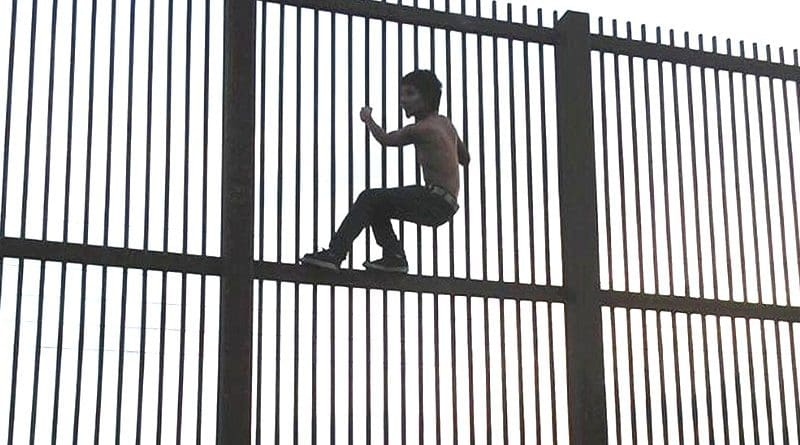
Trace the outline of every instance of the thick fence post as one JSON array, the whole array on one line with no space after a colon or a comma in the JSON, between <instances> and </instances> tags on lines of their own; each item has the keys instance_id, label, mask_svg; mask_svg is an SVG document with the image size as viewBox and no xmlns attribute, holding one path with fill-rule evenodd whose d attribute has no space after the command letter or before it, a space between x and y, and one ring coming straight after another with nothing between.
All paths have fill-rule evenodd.
<instances>
[{"instance_id":1,"label":"thick fence post","mask_svg":"<svg viewBox=\"0 0 800 445\"><path fill-rule=\"evenodd\" d=\"M254 200L253 183L255 104L255 0L226 0L224 5L222 171L222 257L225 268L221 278L219 364L217 416L217 444L243 444L251 441L251 402L252 388L251 377L253 318L252 280L253 274L253 237Z\"/></svg>"},{"instance_id":2,"label":"thick fence post","mask_svg":"<svg viewBox=\"0 0 800 445\"><path fill-rule=\"evenodd\" d=\"M607 444L607 424L605 400L601 309L598 297L599 292L598 235L595 160L593 133L590 48L589 43L589 16L583 13L567 12L557 25L556 66L559 176L564 291L566 295L566 332L570 437L573 444Z\"/></svg>"}]
</instances>

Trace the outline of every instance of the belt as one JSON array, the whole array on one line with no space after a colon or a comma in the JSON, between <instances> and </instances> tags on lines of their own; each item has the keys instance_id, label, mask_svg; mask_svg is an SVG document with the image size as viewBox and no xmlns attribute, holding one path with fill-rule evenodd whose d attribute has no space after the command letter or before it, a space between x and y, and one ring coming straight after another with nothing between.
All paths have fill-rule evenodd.
<instances>
[{"instance_id":1,"label":"belt","mask_svg":"<svg viewBox=\"0 0 800 445\"><path fill-rule=\"evenodd\" d=\"M440 186L436 185L429 185L425 187L431 192L431 193L440 197L450 205L454 210L458 210L459 206L456 197L451 194L448 190Z\"/></svg>"}]
</instances>

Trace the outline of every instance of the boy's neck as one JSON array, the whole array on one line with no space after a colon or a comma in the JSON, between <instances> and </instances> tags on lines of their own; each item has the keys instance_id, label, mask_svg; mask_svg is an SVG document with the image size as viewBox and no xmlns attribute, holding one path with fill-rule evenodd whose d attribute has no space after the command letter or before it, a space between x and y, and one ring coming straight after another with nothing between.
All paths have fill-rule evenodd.
<instances>
[{"instance_id":1,"label":"boy's neck","mask_svg":"<svg viewBox=\"0 0 800 445\"><path fill-rule=\"evenodd\" d=\"M415 121L416 122L418 122L436 114L436 112L434 111L422 111L414 115Z\"/></svg>"}]
</instances>

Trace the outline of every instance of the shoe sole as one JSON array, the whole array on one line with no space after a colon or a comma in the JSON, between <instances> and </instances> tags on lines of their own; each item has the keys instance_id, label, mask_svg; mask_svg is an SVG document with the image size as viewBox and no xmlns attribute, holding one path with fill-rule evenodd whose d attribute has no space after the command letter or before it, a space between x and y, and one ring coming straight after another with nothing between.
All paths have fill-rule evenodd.
<instances>
[{"instance_id":1,"label":"shoe sole","mask_svg":"<svg viewBox=\"0 0 800 445\"><path fill-rule=\"evenodd\" d=\"M366 269L384 272L399 273L408 273L408 266L402 267L390 267L382 266L366 262L362 264Z\"/></svg>"},{"instance_id":2,"label":"shoe sole","mask_svg":"<svg viewBox=\"0 0 800 445\"><path fill-rule=\"evenodd\" d=\"M304 265L310 265L330 270L337 271L339 270L339 267L333 263L331 263L311 258L300 258L300 263Z\"/></svg>"}]
</instances>

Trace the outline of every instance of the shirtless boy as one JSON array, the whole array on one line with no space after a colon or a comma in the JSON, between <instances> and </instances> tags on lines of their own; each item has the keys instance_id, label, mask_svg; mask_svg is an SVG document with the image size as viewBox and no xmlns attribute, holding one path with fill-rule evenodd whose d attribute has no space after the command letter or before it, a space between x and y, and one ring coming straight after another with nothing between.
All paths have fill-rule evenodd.
<instances>
[{"instance_id":1,"label":"shirtless boy","mask_svg":"<svg viewBox=\"0 0 800 445\"><path fill-rule=\"evenodd\" d=\"M459 163L466 166L469 162L469 154L449 119L438 114L441 92L441 83L430 70L417 70L402 77L399 101L407 116L415 119L414 123L388 134L372 119L370 107L361 108L360 117L376 140L384 146L397 146L414 145L418 161L422 167L426 186L416 185L393 188L366 189L362 192L330 241L329 249L306 255L299 261L304 264L337 270L349 251L353 241L365 227L371 226L376 240L383 250L383 258L375 261L365 261L364 268L388 272L408 272L408 267L403 248L393 230L390 219L413 222L422 225L436 227L450 220L458 209L457 198L459 190Z\"/></svg>"}]
</instances>

